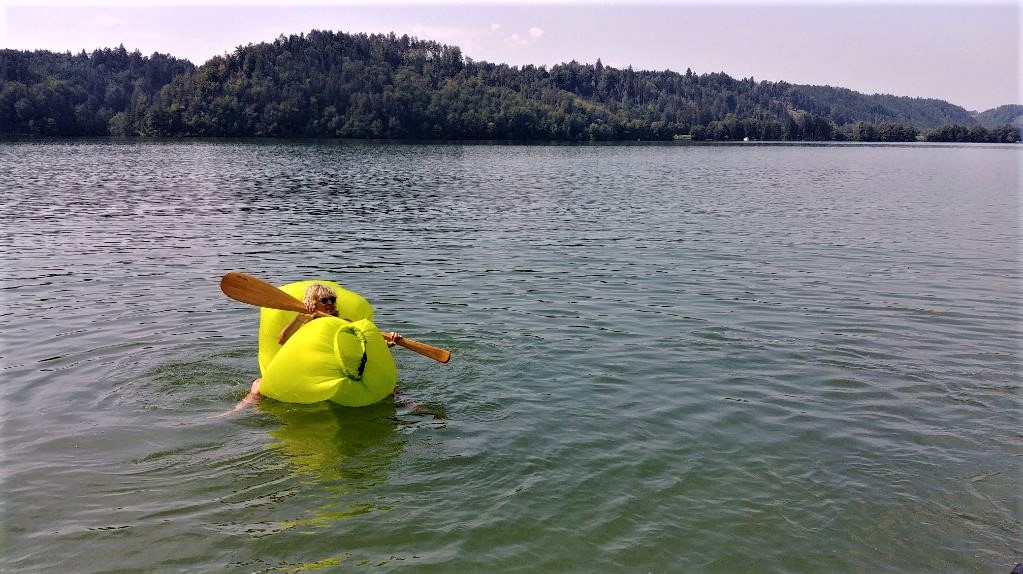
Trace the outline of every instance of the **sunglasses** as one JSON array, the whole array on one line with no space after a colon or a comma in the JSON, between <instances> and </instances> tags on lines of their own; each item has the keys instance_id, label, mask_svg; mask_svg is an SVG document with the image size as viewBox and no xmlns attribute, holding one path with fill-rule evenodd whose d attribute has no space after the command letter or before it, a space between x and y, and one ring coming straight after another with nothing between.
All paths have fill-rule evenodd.
<instances>
[{"instance_id":1,"label":"sunglasses","mask_svg":"<svg viewBox=\"0 0 1023 574\"><path fill-rule=\"evenodd\" d=\"M320 302L325 305L329 303L331 304L335 304L337 299L337 297L325 297L320 299Z\"/></svg>"}]
</instances>

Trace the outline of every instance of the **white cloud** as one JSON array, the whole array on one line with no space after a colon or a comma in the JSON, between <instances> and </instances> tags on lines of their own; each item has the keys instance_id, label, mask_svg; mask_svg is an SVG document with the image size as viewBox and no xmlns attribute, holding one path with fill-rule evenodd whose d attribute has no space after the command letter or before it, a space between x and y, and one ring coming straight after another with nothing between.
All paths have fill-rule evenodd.
<instances>
[{"instance_id":1,"label":"white cloud","mask_svg":"<svg viewBox=\"0 0 1023 574\"><path fill-rule=\"evenodd\" d=\"M528 36L524 37L518 33L514 33L507 37L504 42L506 46L515 48L532 46L538 43L538 42L545 32L540 28L534 26L529 29Z\"/></svg>"},{"instance_id":2,"label":"white cloud","mask_svg":"<svg viewBox=\"0 0 1023 574\"><path fill-rule=\"evenodd\" d=\"M526 46L529 42L518 34L515 33L505 39L505 44L511 47L522 46Z\"/></svg>"}]
</instances>

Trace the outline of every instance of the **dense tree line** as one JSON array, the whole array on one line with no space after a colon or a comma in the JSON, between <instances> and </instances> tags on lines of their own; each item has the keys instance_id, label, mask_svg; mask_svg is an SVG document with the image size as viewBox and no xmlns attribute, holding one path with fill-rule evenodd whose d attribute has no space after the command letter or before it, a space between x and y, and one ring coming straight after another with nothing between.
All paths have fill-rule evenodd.
<instances>
[{"instance_id":1,"label":"dense tree line","mask_svg":"<svg viewBox=\"0 0 1023 574\"><path fill-rule=\"evenodd\" d=\"M0 133L54 135L225 136L469 139L595 140L667 140L684 137L700 140L799 140L914 141L936 130L958 137L961 131L945 129L945 125L966 126L966 137L976 137L976 121L966 110L943 101L858 94L848 89L737 79L721 73L642 71L574 62L547 67L494 64L465 58L459 48L403 36L314 32L277 38L274 42L246 45L197 67L186 61L157 53L148 58L120 47L76 55L0 50ZM1006 141L1013 133L996 129L986 135Z\"/></svg>"},{"instance_id":2,"label":"dense tree line","mask_svg":"<svg viewBox=\"0 0 1023 574\"><path fill-rule=\"evenodd\" d=\"M130 53L122 45L116 49L95 50L90 55L83 51L76 55L43 51L29 52L5 49L0 52L0 134L85 135L130 134L138 120L152 107L154 96L176 77L187 76L196 69L190 62L157 53L145 58L138 50Z\"/></svg>"},{"instance_id":3,"label":"dense tree line","mask_svg":"<svg viewBox=\"0 0 1023 574\"><path fill-rule=\"evenodd\" d=\"M1014 143L1020 140L1020 132L1019 128L1006 124L989 130L983 126L974 124L970 126L954 125L946 125L925 134L924 139L930 142L961 142L984 143Z\"/></svg>"}]
</instances>

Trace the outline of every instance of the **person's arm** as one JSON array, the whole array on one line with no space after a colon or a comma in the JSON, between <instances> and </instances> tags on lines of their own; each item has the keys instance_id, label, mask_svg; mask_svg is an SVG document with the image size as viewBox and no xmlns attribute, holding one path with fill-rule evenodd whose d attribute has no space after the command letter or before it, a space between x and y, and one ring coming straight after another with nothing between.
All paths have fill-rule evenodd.
<instances>
[{"instance_id":1,"label":"person's arm","mask_svg":"<svg viewBox=\"0 0 1023 574\"><path fill-rule=\"evenodd\" d=\"M312 315L304 314L298 314L280 333L278 336L278 342L282 345L302 326L310 321L314 318Z\"/></svg>"},{"instance_id":2,"label":"person's arm","mask_svg":"<svg viewBox=\"0 0 1023 574\"><path fill-rule=\"evenodd\" d=\"M217 415L217 418L223 417L238 413L250 405L258 403L262 396L259 392L261 379L257 378L253 382L247 395L230 411Z\"/></svg>"}]
</instances>

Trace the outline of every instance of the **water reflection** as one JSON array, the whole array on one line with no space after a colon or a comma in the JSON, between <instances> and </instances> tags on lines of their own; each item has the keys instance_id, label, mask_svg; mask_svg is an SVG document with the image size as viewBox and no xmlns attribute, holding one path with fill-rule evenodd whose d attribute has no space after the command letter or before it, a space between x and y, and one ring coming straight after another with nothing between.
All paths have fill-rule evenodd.
<instances>
[{"instance_id":1,"label":"water reflection","mask_svg":"<svg viewBox=\"0 0 1023 574\"><path fill-rule=\"evenodd\" d=\"M259 411L275 416L281 424L267 432L275 441L267 445L285 464L293 480L285 481L292 486L297 479L308 499L294 502L308 508L301 517L286 520L279 524L277 531L298 528L302 530L330 527L340 521L387 508L377 502L360 498L360 493L373 486L387 481L389 470L404 448L404 435L398 431L401 425L395 403L389 399L367 407L349 408L327 402L303 405L264 400L259 405Z\"/></svg>"},{"instance_id":2,"label":"water reflection","mask_svg":"<svg viewBox=\"0 0 1023 574\"><path fill-rule=\"evenodd\" d=\"M346 488L354 482L367 481L379 482L386 479L385 472L391 462L401 451L403 445L398 430L397 408L393 401L387 400L366 407L354 408L345 407L326 401L310 405L303 405L264 400L259 403L259 411L274 415L282 424L268 433L276 440L268 447L276 450L296 474L325 483L342 482L338 486Z\"/></svg>"}]
</instances>

